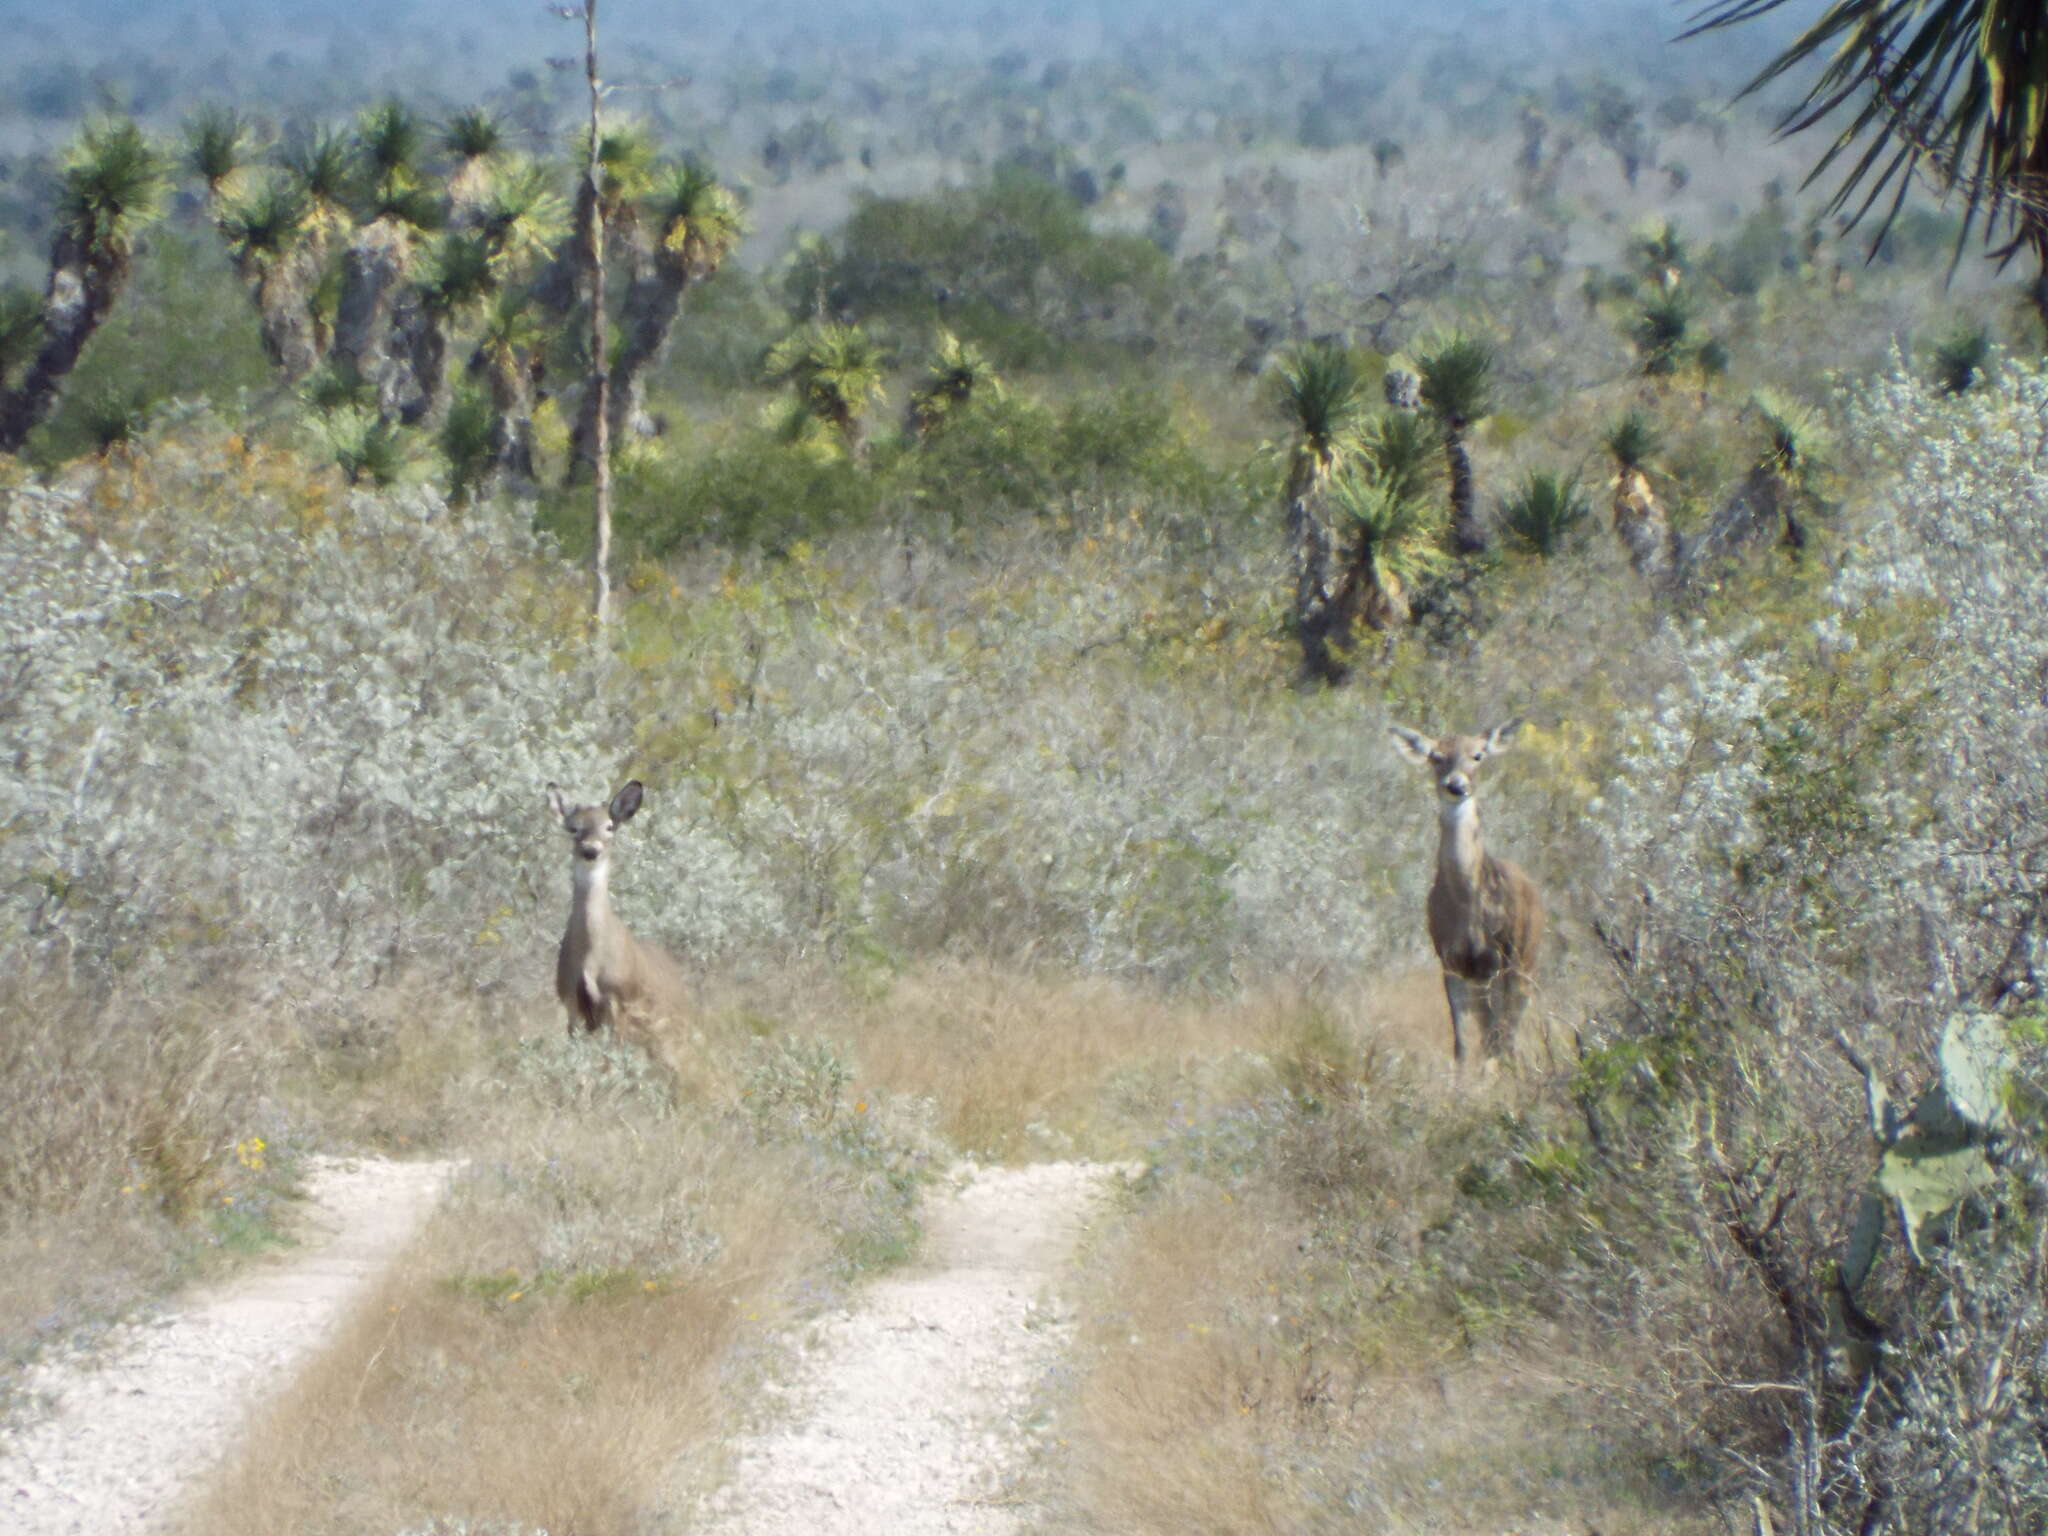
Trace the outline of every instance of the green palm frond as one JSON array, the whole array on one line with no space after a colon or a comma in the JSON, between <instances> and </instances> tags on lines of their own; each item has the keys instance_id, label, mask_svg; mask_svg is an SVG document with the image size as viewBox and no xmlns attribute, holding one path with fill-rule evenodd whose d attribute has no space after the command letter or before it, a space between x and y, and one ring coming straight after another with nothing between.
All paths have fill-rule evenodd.
<instances>
[{"instance_id":1,"label":"green palm frond","mask_svg":"<svg viewBox=\"0 0 2048 1536\"><path fill-rule=\"evenodd\" d=\"M458 503L470 500L492 473L495 457L494 415L488 397L474 389L458 390L437 435L437 445L448 466L450 498Z\"/></svg>"},{"instance_id":2,"label":"green palm frond","mask_svg":"<svg viewBox=\"0 0 2048 1536\"><path fill-rule=\"evenodd\" d=\"M183 125L184 157L186 166L202 181L211 195L218 196L242 166L247 148L250 131L247 121L231 107L216 103L208 103L201 106Z\"/></svg>"},{"instance_id":3,"label":"green palm frond","mask_svg":"<svg viewBox=\"0 0 2048 1536\"><path fill-rule=\"evenodd\" d=\"M428 253L416 277L422 300L429 309L446 314L459 313L478 304L496 289L498 281L492 252L487 242L476 234L457 232L442 236Z\"/></svg>"},{"instance_id":4,"label":"green palm frond","mask_svg":"<svg viewBox=\"0 0 2048 1536\"><path fill-rule=\"evenodd\" d=\"M929 433L945 419L978 398L1002 398L1006 389L1002 379L995 373L981 349L950 332L941 332L923 378L912 394L909 414L912 428L917 435Z\"/></svg>"},{"instance_id":5,"label":"green palm frond","mask_svg":"<svg viewBox=\"0 0 2048 1536\"><path fill-rule=\"evenodd\" d=\"M1604 439L1604 444L1621 471L1642 470L1662 446L1661 434L1641 410L1631 409L1610 428Z\"/></svg>"},{"instance_id":6,"label":"green palm frond","mask_svg":"<svg viewBox=\"0 0 2048 1536\"><path fill-rule=\"evenodd\" d=\"M1360 435L1360 448L1374 481L1394 495L1410 500L1432 495L1443 473L1442 439L1431 419L1415 411L1397 409L1379 413Z\"/></svg>"},{"instance_id":7,"label":"green palm frond","mask_svg":"<svg viewBox=\"0 0 2048 1536\"><path fill-rule=\"evenodd\" d=\"M323 416L346 411L372 412L376 404L376 387L354 369L325 364L306 381L302 393L307 405Z\"/></svg>"},{"instance_id":8,"label":"green palm frond","mask_svg":"<svg viewBox=\"0 0 2048 1536\"><path fill-rule=\"evenodd\" d=\"M508 269L517 269L548 256L567 225L567 207L548 168L530 161L517 160L499 166L472 214L473 225L489 245L495 260Z\"/></svg>"},{"instance_id":9,"label":"green palm frond","mask_svg":"<svg viewBox=\"0 0 2048 1536\"><path fill-rule=\"evenodd\" d=\"M665 168L653 177L647 201L655 236L664 254L694 273L707 275L718 268L745 232L745 221L738 200L710 172L689 161Z\"/></svg>"},{"instance_id":10,"label":"green palm frond","mask_svg":"<svg viewBox=\"0 0 2048 1536\"><path fill-rule=\"evenodd\" d=\"M643 196L652 184L656 161L653 139L644 127L634 122L617 122L604 126L598 141L598 155L602 194L607 210ZM581 167L587 164L590 138L586 127L576 137L576 164Z\"/></svg>"},{"instance_id":11,"label":"green palm frond","mask_svg":"<svg viewBox=\"0 0 2048 1536\"><path fill-rule=\"evenodd\" d=\"M295 249L302 236L308 213L308 198L298 181L285 175L271 175L252 193L227 203L218 217L218 226L232 259L240 266L263 270Z\"/></svg>"},{"instance_id":12,"label":"green palm frond","mask_svg":"<svg viewBox=\"0 0 2048 1536\"><path fill-rule=\"evenodd\" d=\"M469 163L490 159L501 153L506 145L503 124L492 112L480 107L471 107L458 112L448 120L440 135L442 147L459 161Z\"/></svg>"},{"instance_id":13,"label":"green palm frond","mask_svg":"<svg viewBox=\"0 0 2048 1536\"><path fill-rule=\"evenodd\" d=\"M324 127L289 141L280 154L280 162L306 198L308 223L326 234L348 224L350 207L357 195L357 180L350 146L346 138Z\"/></svg>"},{"instance_id":14,"label":"green palm frond","mask_svg":"<svg viewBox=\"0 0 2048 1536\"><path fill-rule=\"evenodd\" d=\"M1825 456L1829 447L1829 435L1818 415L1809 407L1771 390L1760 390L1751 398L1750 407L1762 424L1766 437L1766 447L1758 462L1787 476L1800 473Z\"/></svg>"},{"instance_id":15,"label":"green palm frond","mask_svg":"<svg viewBox=\"0 0 2048 1536\"><path fill-rule=\"evenodd\" d=\"M1420 377L1423 403L1446 425L1455 426L1472 423L1490 413L1494 355L1491 346L1477 338L1460 333L1437 343L1417 360L1416 371Z\"/></svg>"},{"instance_id":16,"label":"green palm frond","mask_svg":"<svg viewBox=\"0 0 2048 1536\"><path fill-rule=\"evenodd\" d=\"M400 426L370 410L357 406L344 406L326 413L320 424L320 433L333 459L351 486L366 483L381 488L390 486L404 474L407 466L407 445Z\"/></svg>"},{"instance_id":17,"label":"green palm frond","mask_svg":"<svg viewBox=\"0 0 2048 1536\"><path fill-rule=\"evenodd\" d=\"M477 343L485 358L501 366L509 366L518 355L533 348L542 338L542 325L532 309L526 295L500 291L486 305Z\"/></svg>"},{"instance_id":18,"label":"green palm frond","mask_svg":"<svg viewBox=\"0 0 2048 1536\"><path fill-rule=\"evenodd\" d=\"M388 100L364 109L358 118L356 134L357 144L370 180L379 183L416 173L426 142L426 130L418 116L396 99Z\"/></svg>"},{"instance_id":19,"label":"green palm frond","mask_svg":"<svg viewBox=\"0 0 2048 1536\"><path fill-rule=\"evenodd\" d=\"M115 119L89 126L66 153L58 193L58 220L71 236L89 249L104 250L124 246L136 232L159 215L169 186L166 159L130 119Z\"/></svg>"},{"instance_id":20,"label":"green palm frond","mask_svg":"<svg viewBox=\"0 0 2048 1536\"><path fill-rule=\"evenodd\" d=\"M1981 324L1966 322L1961 324L1936 346L1933 357L1934 372L1937 384L1946 394L1967 393L1984 373L1991 355L1991 337Z\"/></svg>"},{"instance_id":21,"label":"green palm frond","mask_svg":"<svg viewBox=\"0 0 2048 1536\"><path fill-rule=\"evenodd\" d=\"M1647 377L1665 377L1677 372L1684 358L1692 320L1691 303L1676 293L1654 295L1641 306L1630 330L1630 340L1637 354L1639 369Z\"/></svg>"},{"instance_id":22,"label":"green palm frond","mask_svg":"<svg viewBox=\"0 0 2048 1536\"><path fill-rule=\"evenodd\" d=\"M1809 183L1841 170L1826 210L1853 225L1875 213L1880 241L1901 209L1915 174L1926 174L1944 194L1958 194L1964 213L1958 237L1958 254L1974 228L2012 227L2019 239L1996 254L2008 255L2020 241L2040 250L2048 239L2048 201L2042 197L2048 165L2048 78L2040 64L2044 40L2038 7L1995 0L1835 0L1748 83L1746 95L1807 67L1817 68L1801 100L1780 119L1780 133L1793 134L1835 118L1831 141L1808 175ZM1755 19L1778 9L1785 0L1712 0L1698 12L1686 36Z\"/></svg>"},{"instance_id":23,"label":"green palm frond","mask_svg":"<svg viewBox=\"0 0 2048 1536\"><path fill-rule=\"evenodd\" d=\"M1349 529L1361 553L1368 555L1378 570L1405 585L1434 573L1449 561L1442 544L1446 521L1440 507L1429 499L1405 494L1362 473L1340 471L1328 485L1329 506L1338 525Z\"/></svg>"},{"instance_id":24,"label":"green palm frond","mask_svg":"<svg viewBox=\"0 0 2048 1536\"><path fill-rule=\"evenodd\" d=\"M15 369L33 357L40 342L41 324L41 305L35 293L25 286L9 283L0 287L0 384Z\"/></svg>"},{"instance_id":25,"label":"green palm frond","mask_svg":"<svg viewBox=\"0 0 2048 1536\"><path fill-rule=\"evenodd\" d=\"M1581 493L1577 476L1561 476L1553 473L1539 472L1529 474L1521 487L1502 504L1502 523L1518 544L1547 559L1560 551L1573 533L1588 520L1592 508Z\"/></svg>"},{"instance_id":26,"label":"green palm frond","mask_svg":"<svg viewBox=\"0 0 2048 1536\"><path fill-rule=\"evenodd\" d=\"M789 382L808 403L830 404L855 409L881 395L885 360L881 347L867 332L856 326L827 322L810 325L786 337L769 351L764 367L770 382Z\"/></svg>"},{"instance_id":27,"label":"green palm frond","mask_svg":"<svg viewBox=\"0 0 2048 1536\"><path fill-rule=\"evenodd\" d=\"M367 209L373 219L388 219L422 232L436 231L446 222L447 211L441 198L429 187L408 174L384 178L375 185L367 202Z\"/></svg>"},{"instance_id":28,"label":"green palm frond","mask_svg":"<svg viewBox=\"0 0 2048 1536\"><path fill-rule=\"evenodd\" d=\"M1328 463L1338 456L1357 427L1368 403L1368 390L1358 359L1350 350L1330 343L1314 342L1293 350L1281 358L1276 368L1276 407L1306 448L1318 461Z\"/></svg>"}]
</instances>

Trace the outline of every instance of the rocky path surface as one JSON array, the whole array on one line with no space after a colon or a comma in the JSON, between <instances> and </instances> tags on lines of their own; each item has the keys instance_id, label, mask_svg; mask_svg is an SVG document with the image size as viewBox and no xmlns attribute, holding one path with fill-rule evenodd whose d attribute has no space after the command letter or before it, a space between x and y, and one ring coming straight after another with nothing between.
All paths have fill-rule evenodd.
<instances>
[{"instance_id":1,"label":"rocky path surface","mask_svg":"<svg viewBox=\"0 0 2048 1536\"><path fill-rule=\"evenodd\" d=\"M1005 1536L1026 1528L1033 1512L1008 1497L1005 1484L1030 1454L1023 1417L1044 1374L1066 1343L1066 1316L1051 1289L1119 1170L1093 1164L1053 1163L961 1172L955 1193L933 1196L926 1209L926 1249L916 1267L864 1289L851 1308L822 1325L782 1394L793 1407L787 1420L739 1446L729 1483L709 1500L695 1529L717 1536L939 1536Z\"/></svg>"},{"instance_id":2,"label":"rocky path surface","mask_svg":"<svg viewBox=\"0 0 2048 1536\"><path fill-rule=\"evenodd\" d=\"M301 1245L187 1301L153 1323L129 1327L88 1361L46 1363L33 1374L26 1389L55 1403L53 1414L0 1443L0 1530L11 1536L123 1536L155 1530L169 1520L180 1494L228 1451L241 1425L329 1337L339 1320L404 1248L437 1200L454 1165L443 1163L318 1160L309 1174L310 1215Z\"/></svg>"}]
</instances>

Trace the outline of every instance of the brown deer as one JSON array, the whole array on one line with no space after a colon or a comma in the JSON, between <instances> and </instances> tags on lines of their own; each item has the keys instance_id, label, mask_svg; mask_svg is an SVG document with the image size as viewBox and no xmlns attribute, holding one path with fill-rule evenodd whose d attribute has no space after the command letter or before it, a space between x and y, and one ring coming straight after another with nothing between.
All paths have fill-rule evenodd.
<instances>
[{"instance_id":1,"label":"brown deer","mask_svg":"<svg viewBox=\"0 0 2048 1536\"><path fill-rule=\"evenodd\" d=\"M556 991L568 1014L569 1033L609 1034L641 1049L673 1080L674 1069L664 1046L664 1037L681 1025L686 1013L687 993L678 967L662 950L635 938L613 911L607 894L611 837L640 807L645 787L635 779L619 790L608 805L569 806L557 785L547 785L549 805L572 840L573 897L569 921L557 954Z\"/></svg>"},{"instance_id":2,"label":"brown deer","mask_svg":"<svg viewBox=\"0 0 2048 1536\"><path fill-rule=\"evenodd\" d=\"M1475 773L1486 757L1505 750L1523 723L1518 717L1481 736L1454 735L1434 740L1398 726L1392 730L1404 758L1431 769L1440 797L1438 869L1427 903L1428 932L1441 965L1451 1018L1454 1061L1463 1064L1467 1015L1477 1014L1481 1051L1489 1062L1510 1054L1534 977L1535 963L1544 928L1544 906L1535 884L1520 867L1484 852L1477 815Z\"/></svg>"}]
</instances>

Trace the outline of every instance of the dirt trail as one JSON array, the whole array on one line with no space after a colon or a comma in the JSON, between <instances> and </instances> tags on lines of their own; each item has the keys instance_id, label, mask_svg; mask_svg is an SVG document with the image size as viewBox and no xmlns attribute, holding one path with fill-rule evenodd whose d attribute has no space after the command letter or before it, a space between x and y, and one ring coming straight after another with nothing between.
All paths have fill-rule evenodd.
<instances>
[{"instance_id":1,"label":"dirt trail","mask_svg":"<svg viewBox=\"0 0 2048 1536\"><path fill-rule=\"evenodd\" d=\"M188 1301L155 1323L131 1327L91 1361L47 1363L31 1376L26 1389L55 1401L55 1413L11 1438L0 1439L0 1528L13 1536L122 1536L154 1530L169 1520L180 1494L228 1450L240 1426L329 1336L333 1327L416 1232L446 1183L452 1164L318 1160L308 1176L312 1211L303 1245Z\"/></svg>"},{"instance_id":2,"label":"dirt trail","mask_svg":"<svg viewBox=\"0 0 2048 1536\"><path fill-rule=\"evenodd\" d=\"M1033 1512L1005 1499L1004 1480L1022 1466L1030 1448L1020 1418L1065 1341L1065 1315L1047 1294L1117 1170L1097 1164L1059 1163L973 1171L957 1193L928 1202L925 1255L915 1269L872 1285L815 1336L794 1381L779 1391L794 1401L791 1419L740 1446L729 1483L708 1501L696 1530L716 1536L870 1536L881 1531L897 1536L1004 1536L1026 1528Z\"/></svg>"}]
</instances>

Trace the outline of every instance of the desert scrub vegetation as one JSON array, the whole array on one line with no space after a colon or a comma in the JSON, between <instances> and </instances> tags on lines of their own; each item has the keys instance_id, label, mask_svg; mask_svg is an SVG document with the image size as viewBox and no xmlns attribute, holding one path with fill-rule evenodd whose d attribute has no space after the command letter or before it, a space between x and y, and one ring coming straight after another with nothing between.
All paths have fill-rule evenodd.
<instances>
[{"instance_id":1,"label":"desert scrub vegetation","mask_svg":"<svg viewBox=\"0 0 2048 1536\"><path fill-rule=\"evenodd\" d=\"M1304 1016L1264 1086L1209 1107L1160 1142L1132 1227L1103 1253L1080 1384L1067 1411L1066 1516L1074 1529L1195 1523L1215 1509L1230 1529L1347 1529L1364 1513L1409 1529L1454 1529L1547 1516L1670 1530L1716 1530L1732 1519L1809 1532L2030 1529L2048 1497L2039 1459L2041 1151L2038 944L2040 709L2041 375L2028 369L1959 395L1900 366L1842 401L1844 472L1857 486L1834 567L1735 577L1742 599L1653 628L1633 661L1648 687L1601 710L1616 747L1571 841L1547 841L1543 876L1583 918L1608 973L1571 988L1586 1011L1575 1043L1539 1072L1448 1100L1403 1062L1371 992ZM1193 1284L1179 1278L1196 1251L1229 1256Z\"/></svg>"}]
</instances>

